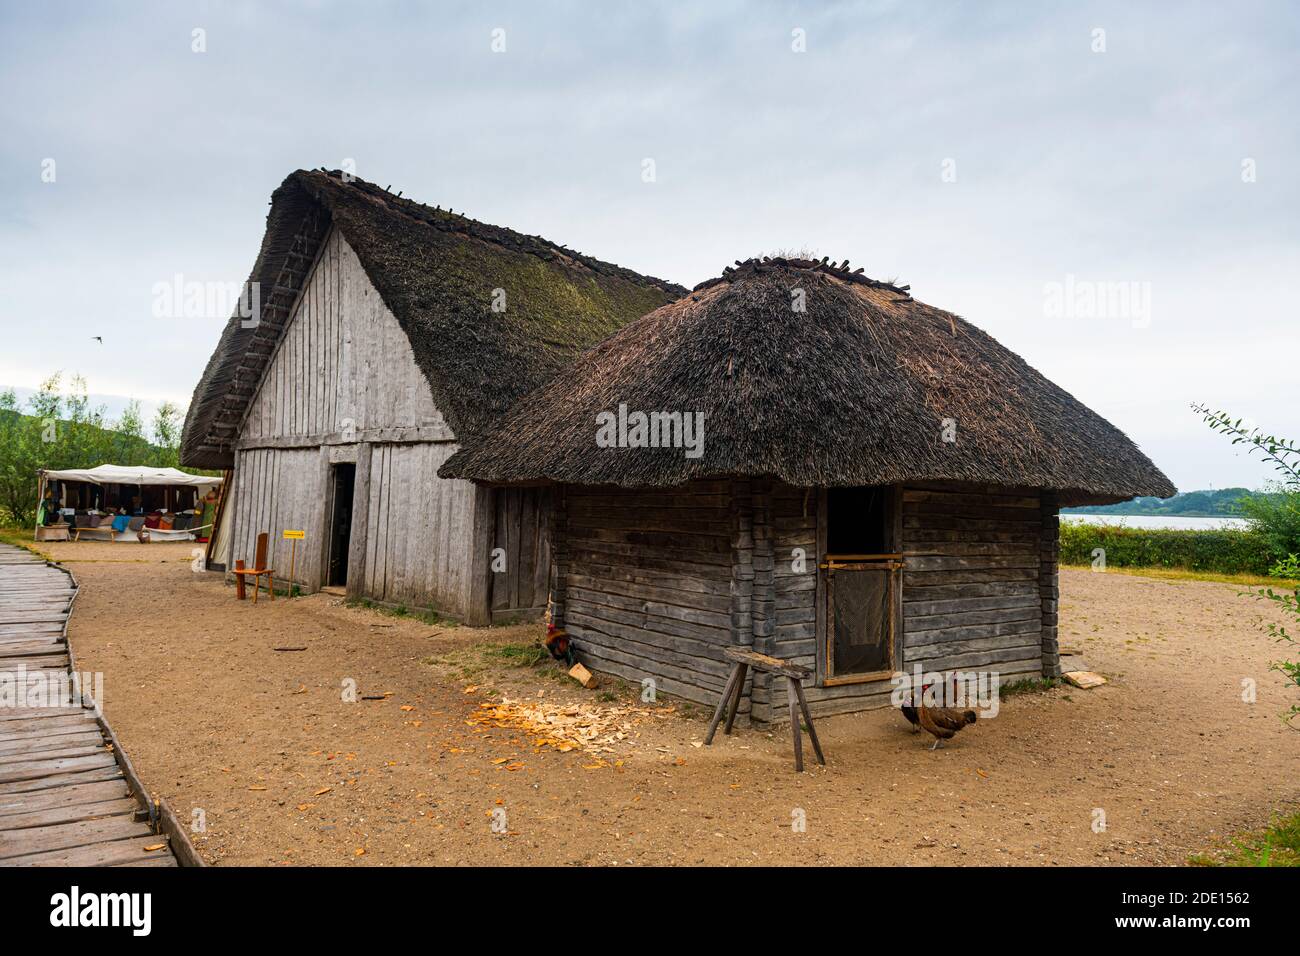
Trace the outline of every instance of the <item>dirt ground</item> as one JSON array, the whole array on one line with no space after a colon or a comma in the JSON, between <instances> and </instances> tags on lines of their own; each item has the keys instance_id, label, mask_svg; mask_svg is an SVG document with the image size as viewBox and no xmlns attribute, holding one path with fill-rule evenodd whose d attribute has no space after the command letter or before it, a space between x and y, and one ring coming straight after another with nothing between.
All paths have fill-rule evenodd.
<instances>
[{"instance_id":1,"label":"dirt ground","mask_svg":"<svg viewBox=\"0 0 1300 956\"><path fill-rule=\"evenodd\" d=\"M1287 702L1280 676L1267 668L1277 649L1256 627L1271 610L1235 586L1066 570L1062 574L1061 638L1112 682L1089 692L1066 687L1004 699L998 717L982 721L936 752L891 709L818 721L829 765L793 774L787 733L744 729L703 749L707 713L669 701L644 706L614 682L586 691L548 667L517 666L519 646L540 636L540 625L485 630L438 626L345 605L328 595L240 604L218 575L192 573L189 544L47 544L83 585L68 632L81 668L105 672L106 713L150 790L166 799L183 820L201 810L207 827L194 841L207 861L230 865L535 864L1175 864L1300 802L1300 735L1278 720ZM578 748L511 724L516 710L494 710L504 696L528 707L561 711L572 703L613 718L602 745ZM1244 678L1258 682L1257 703L1242 702ZM356 702L343 700L346 680L355 680ZM1093 832L1096 809L1105 813L1105 832Z\"/></svg>"}]
</instances>

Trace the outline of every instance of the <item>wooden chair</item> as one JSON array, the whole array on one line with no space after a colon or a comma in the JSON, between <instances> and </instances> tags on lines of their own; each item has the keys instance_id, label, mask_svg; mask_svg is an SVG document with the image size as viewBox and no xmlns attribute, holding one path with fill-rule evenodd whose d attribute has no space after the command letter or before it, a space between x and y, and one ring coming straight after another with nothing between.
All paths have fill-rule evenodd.
<instances>
[{"instance_id":1,"label":"wooden chair","mask_svg":"<svg viewBox=\"0 0 1300 956\"><path fill-rule=\"evenodd\" d=\"M245 600L245 579L251 576L253 580L253 604L257 603L260 580L263 575L267 578L267 588L270 599L274 600L273 570L267 562L268 532L262 532L257 535L255 553L254 568L245 568L243 559L236 560L233 572L236 576L237 599Z\"/></svg>"},{"instance_id":2,"label":"wooden chair","mask_svg":"<svg viewBox=\"0 0 1300 956\"><path fill-rule=\"evenodd\" d=\"M804 768L800 718L801 712L819 765L825 763L823 754L804 695L802 681L812 675L807 667L755 652L746 646L724 648L724 655L734 665L704 740L705 746L711 744L724 710L728 710L724 733L731 733L748 669L784 676L786 680L796 772L802 772Z\"/></svg>"}]
</instances>

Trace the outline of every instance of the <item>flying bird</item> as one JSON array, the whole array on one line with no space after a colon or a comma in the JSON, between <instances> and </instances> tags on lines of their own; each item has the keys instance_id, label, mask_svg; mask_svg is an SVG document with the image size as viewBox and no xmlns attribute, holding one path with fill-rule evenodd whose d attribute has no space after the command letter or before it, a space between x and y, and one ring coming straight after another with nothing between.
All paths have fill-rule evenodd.
<instances>
[{"instance_id":1,"label":"flying bird","mask_svg":"<svg viewBox=\"0 0 1300 956\"><path fill-rule=\"evenodd\" d=\"M92 338L100 344L102 345L103 341L101 336L93 336Z\"/></svg>"}]
</instances>

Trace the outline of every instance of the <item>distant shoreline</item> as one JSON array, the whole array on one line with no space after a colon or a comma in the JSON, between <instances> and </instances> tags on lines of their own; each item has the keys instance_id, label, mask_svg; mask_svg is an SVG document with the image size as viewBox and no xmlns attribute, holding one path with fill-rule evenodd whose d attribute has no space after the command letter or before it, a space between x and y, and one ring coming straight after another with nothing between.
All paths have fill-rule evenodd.
<instances>
[{"instance_id":1,"label":"distant shoreline","mask_svg":"<svg viewBox=\"0 0 1300 956\"><path fill-rule=\"evenodd\" d=\"M1242 500L1271 498L1276 494L1268 491L1253 491L1241 486L1214 490L1206 489L1179 493L1169 498L1141 497L1115 504L1075 507L1061 509L1061 515L1100 516L1146 518L1181 518L1245 519Z\"/></svg>"},{"instance_id":2,"label":"distant shoreline","mask_svg":"<svg viewBox=\"0 0 1300 956\"><path fill-rule=\"evenodd\" d=\"M1160 517L1181 518L1185 517L1227 519L1241 519L1246 516L1238 512L1228 513L1220 513L1204 511L1155 511L1151 510L1131 511L1113 511L1098 507L1075 507L1060 509L1060 515L1089 515L1113 517Z\"/></svg>"}]
</instances>

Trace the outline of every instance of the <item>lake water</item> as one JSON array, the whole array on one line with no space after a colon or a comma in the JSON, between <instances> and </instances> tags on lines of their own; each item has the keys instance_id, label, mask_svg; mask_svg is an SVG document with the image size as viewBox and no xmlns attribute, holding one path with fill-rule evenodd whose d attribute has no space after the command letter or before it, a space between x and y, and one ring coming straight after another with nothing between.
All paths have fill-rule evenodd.
<instances>
[{"instance_id":1,"label":"lake water","mask_svg":"<svg viewBox=\"0 0 1300 956\"><path fill-rule=\"evenodd\" d=\"M1080 514L1062 514L1060 520L1098 525L1108 525L1144 529L1163 529L1206 530L1228 528L1244 529L1247 523L1244 519L1223 517L1147 516L1137 515Z\"/></svg>"}]
</instances>

